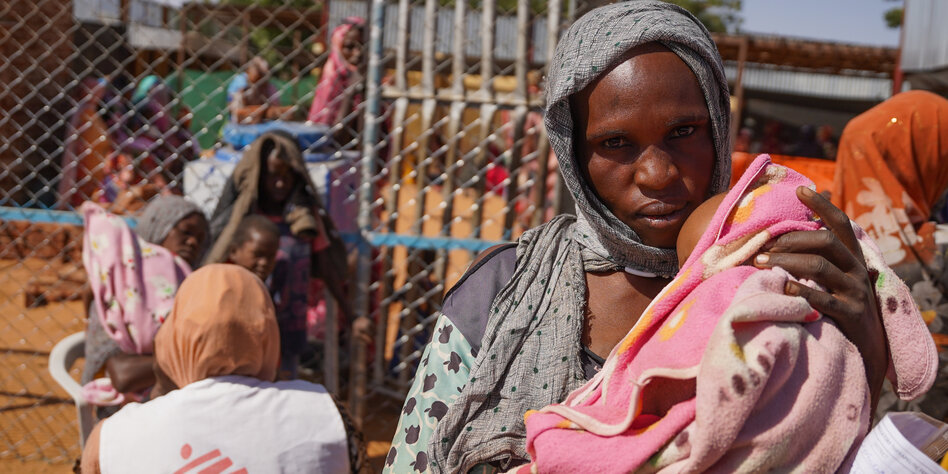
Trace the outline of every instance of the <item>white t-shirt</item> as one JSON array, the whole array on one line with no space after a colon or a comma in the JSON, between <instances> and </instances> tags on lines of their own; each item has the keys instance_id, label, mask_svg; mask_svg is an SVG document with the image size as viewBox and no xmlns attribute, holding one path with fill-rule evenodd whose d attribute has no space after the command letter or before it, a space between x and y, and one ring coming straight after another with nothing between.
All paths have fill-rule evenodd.
<instances>
[{"instance_id":1,"label":"white t-shirt","mask_svg":"<svg viewBox=\"0 0 948 474\"><path fill-rule=\"evenodd\" d=\"M144 404L134 403L128 405L103 423L100 435L99 461L102 473L197 473L209 468L208 472L247 473L349 473L347 437L341 416L324 387L300 380L272 383L241 376L223 376L201 380Z\"/></svg>"}]
</instances>

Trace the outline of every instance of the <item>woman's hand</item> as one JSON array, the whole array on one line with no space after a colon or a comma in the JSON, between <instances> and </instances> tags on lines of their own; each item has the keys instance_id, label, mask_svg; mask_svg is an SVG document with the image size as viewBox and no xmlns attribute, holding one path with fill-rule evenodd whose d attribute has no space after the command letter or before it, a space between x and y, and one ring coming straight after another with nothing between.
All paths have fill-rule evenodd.
<instances>
[{"instance_id":1,"label":"woman's hand","mask_svg":"<svg viewBox=\"0 0 948 474\"><path fill-rule=\"evenodd\" d=\"M873 278L866 269L864 257L847 215L824 197L805 187L801 187L796 190L800 201L816 213L829 230L791 232L778 237L770 250L757 256L754 262L758 268L781 267L797 278L811 280L824 287L825 292L794 282L788 282L785 291L787 295L801 295L817 310L833 320L850 341L858 348L863 358L871 395L872 409L874 413L888 364L888 351L885 334L873 289Z\"/></svg>"}]
</instances>

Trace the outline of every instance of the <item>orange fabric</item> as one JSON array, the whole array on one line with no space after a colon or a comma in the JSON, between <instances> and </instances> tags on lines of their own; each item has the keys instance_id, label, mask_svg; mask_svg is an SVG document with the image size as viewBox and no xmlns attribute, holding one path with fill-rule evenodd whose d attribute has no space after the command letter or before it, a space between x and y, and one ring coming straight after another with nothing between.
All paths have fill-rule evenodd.
<instances>
[{"instance_id":1,"label":"orange fabric","mask_svg":"<svg viewBox=\"0 0 948 474\"><path fill-rule=\"evenodd\" d=\"M770 155L773 163L788 167L804 175L814 182L818 192L829 191L832 187L836 166L835 162L823 159L782 155ZM758 155L744 152L732 152L732 175L730 187L734 186L747 168Z\"/></svg>"},{"instance_id":2,"label":"orange fabric","mask_svg":"<svg viewBox=\"0 0 948 474\"><path fill-rule=\"evenodd\" d=\"M863 227L880 245L890 266L915 261L926 263L934 256L933 224L930 220L932 208L948 188L948 100L929 92L911 91L896 95L852 120L842 134L837 157L837 167L832 194L833 203Z\"/></svg>"},{"instance_id":3,"label":"orange fabric","mask_svg":"<svg viewBox=\"0 0 948 474\"><path fill-rule=\"evenodd\" d=\"M264 283L244 268L228 264L211 264L198 270L187 277L178 290L171 315L158 331L155 343L155 354L160 367L179 388L209 377L227 375L244 375L272 382L276 376L279 360L279 331L273 305Z\"/></svg>"}]
</instances>

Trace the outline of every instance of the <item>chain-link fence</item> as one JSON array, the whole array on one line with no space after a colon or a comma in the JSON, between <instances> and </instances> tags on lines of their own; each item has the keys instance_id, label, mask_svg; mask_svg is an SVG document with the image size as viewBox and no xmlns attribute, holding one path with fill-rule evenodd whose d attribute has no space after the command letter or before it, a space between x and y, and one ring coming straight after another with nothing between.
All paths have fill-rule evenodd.
<instances>
[{"instance_id":1,"label":"chain-link fence","mask_svg":"<svg viewBox=\"0 0 948 474\"><path fill-rule=\"evenodd\" d=\"M348 399L369 440L369 454L380 461L386 454L402 401L443 297L476 254L570 208L543 130L541 116L543 72L559 34L571 20L598 2L577 0L396 0L224 0L196 2L177 0L9 0L0 5L0 180L0 460L70 462L80 453L73 402L48 375L47 362L55 343L86 327L86 278L80 256L82 230L76 207L88 199L133 218L146 201L161 193L182 193L210 215L247 144L266 130L281 129L292 134L303 146L306 166L322 200L350 248L352 306L376 322L374 342L368 347L336 342L335 317L325 317L324 338L310 365L313 377ZM787 129L808 125L818 111L822 122L836 127L886 96L895 51L762 37L716 36L735 88L735 137L747 138L747 151L766 148L770 121L784 121Z\"/></svg>"},{"instance_id":2,"label":"chain-link fence","mask_svg":"<svg viewBox=\"0 0 948 474\"><path fill-rule=\"evenodd\" d=\"M0 339L0 459L70 463L80 454L75 406L47 373L48 354L59 340L86 327L86 283L80 256L82 222L75 209L87 199L132 218L148 200L162 193L182 193L210 215L245 146L266 129L283 129L294 135L305 149L306 165L324 203L349 245L354 308L375 320L377 331L371 347L337 345L328 337L324 367L314 377L347 396L368 437L370 456L384 457L398 411L443 295L480 250L511 239L569 205L563 198L540 118L542 70L561 29L585 4L572 1L408 1L228 0L188 3L177 0L14 0L0 4L0 104L6 112L0 118ZM329 316L324 333L335 335Z\"/></svg>"}]
</instances>

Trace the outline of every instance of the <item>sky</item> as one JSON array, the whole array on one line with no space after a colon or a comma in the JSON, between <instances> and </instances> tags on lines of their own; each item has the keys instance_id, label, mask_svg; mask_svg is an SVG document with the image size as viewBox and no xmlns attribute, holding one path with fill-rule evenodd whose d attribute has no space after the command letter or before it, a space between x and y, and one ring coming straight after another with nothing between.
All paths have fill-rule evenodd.
<instances>
[{"instance_id":1,"label":"sky","mask_svg":"<svg viewBox=\"0 0 948 474\"><path fill-rule=\"evenodd\" d=\"M899 29L888 29L882 16L886 10L901 5L902 1L872 0L743 0L741 14L744 20L741 27L744 32L798 37L867 45L898 46L899 40Z\"/></svg>"}]
</instances>

